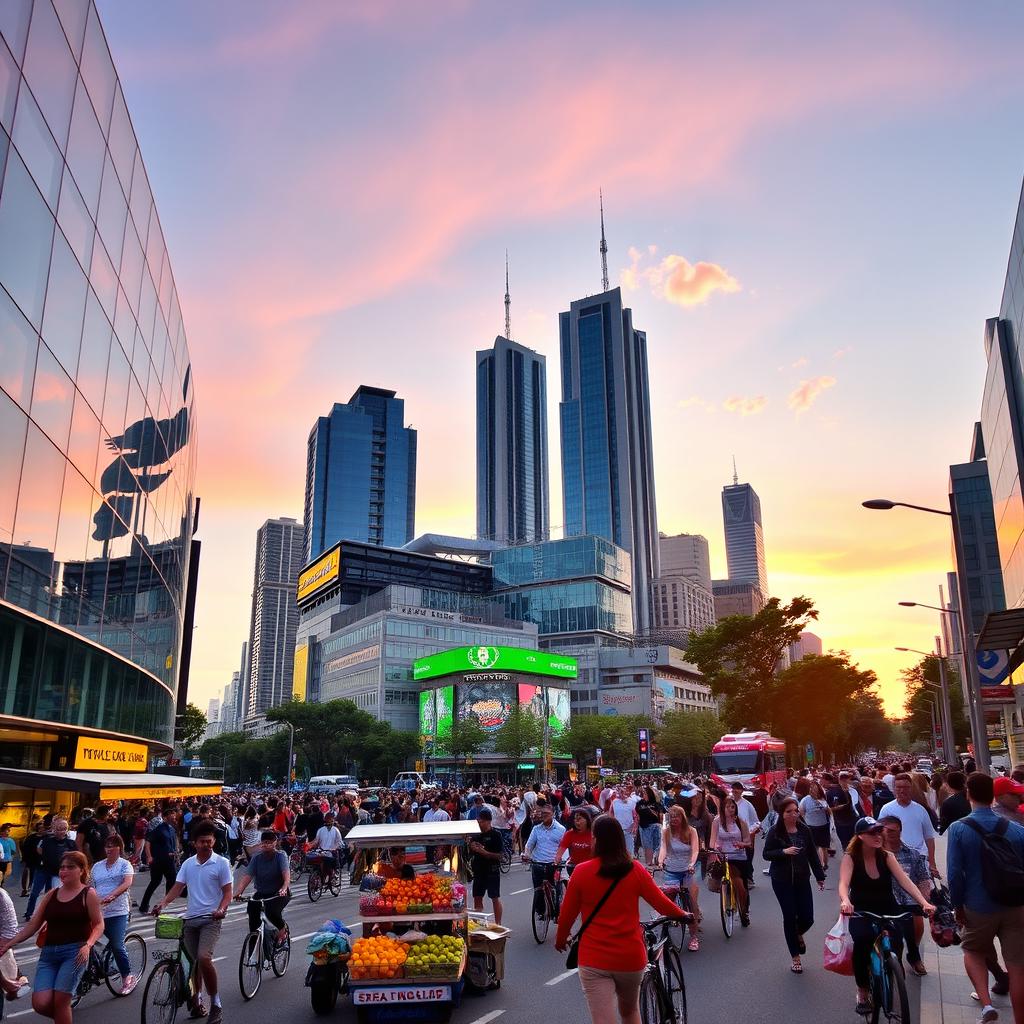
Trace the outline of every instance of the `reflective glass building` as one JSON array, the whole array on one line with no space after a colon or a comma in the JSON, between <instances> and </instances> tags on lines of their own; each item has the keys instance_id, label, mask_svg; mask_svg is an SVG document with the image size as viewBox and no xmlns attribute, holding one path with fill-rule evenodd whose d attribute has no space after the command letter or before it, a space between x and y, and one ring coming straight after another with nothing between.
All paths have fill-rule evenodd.
<instances>
[{"instance_id":1,"label":"reflective glass building","mask_svg":"<svg viewBox=\"0 0 1024 1024\"><path fill-rule=\"evenodd\" d=\"M42 768L61 767L59 751L72 736L91 731L143 739L158 750L170 744L183 648L194 516L195 417L189 353L168 255L141 154L94 3L6 0L0 6L0 626L0 764Z\"/></svg>"},{"instance_id":2,"label":"reflective glass building","mask_svg":"<svg viewBox=\"0 0 1024 1024\"><path fill-rule=\"evenodd\" d=\"M546 357L503 337L497 337L492 348L476 352L477 406L477 538L520 544L546 540L549 533L546 370Z\"/></svg>"},{"instance_id":3,"label":"reflective glass building","mask_svg":"<svg viewBox=\"0 0 1024 1024\"><path fill-rule=\"evenodd\" d=\"M752 485L735 483L722 488L722 502L729 581L735 583L745 582L755 585L764 599L768 599L768 588L760 500Z\"/></svg>"},{"instance_id":4,"label":"reflective glass building","mask_svg":"<svg viewBox=\"0 0 1024 1024\"><path fill-rule=\"evenodd\" d=\"M413 539L415 518L417 431L404 426L404 400L395 397L396 392L361 385L347 404L336 403L328 416L318 418L308 437L305 500L305 558L309 562L342 539L398 548Z\"/></svg>"}]
</instances>

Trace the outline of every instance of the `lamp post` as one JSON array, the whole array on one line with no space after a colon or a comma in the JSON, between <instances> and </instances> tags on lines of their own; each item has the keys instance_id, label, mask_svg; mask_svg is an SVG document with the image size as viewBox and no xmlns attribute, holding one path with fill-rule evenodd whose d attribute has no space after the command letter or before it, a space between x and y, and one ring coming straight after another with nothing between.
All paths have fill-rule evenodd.
<instances>
[{"instance_id":1,"label":"lamp post","mask_svg":"<svg viewBox=\"0 0 1024 1024\"><path fill-rule=\"evenodd\" d=\"M967 680L968 707L975 761L979 769L986 772L990 771L987 730L981 703L977 661L977 639L967 616L960 615L961 641L963 646ZM949 498L951 508L947 510L878 498L862 502L863 507L872 510L889 510L899 507L950 517L951 522L957 567L963 564L962 543L956 513L956 498L952 493ZM957 577L960 609L967 607L965 586L961 574L958 570Z\"/></svg>"},{"instance_id":2,"label":"lamp post","mask_svg":"<svg viewBox=\"0 0 1024 1024\"><path fill-rule=\"evenodd\" d=\"M940 674L940 684L937 686L924 679L924 687L934 690L938 690L941 700L939 720L941 725L944 752L947 763L953 763L956 755L951 713L948 694L948 676L945 664L946 660L943 655L902 647L896 647L897 651L920 654L926 657L938 659Z\"/></svg>"},{"instance_id":3,"label":"lamp post","mask_svg":"<svg viewBox=\"0 0 1024 1024\"><path fill-rule=\"evenodd\" d=\"M284 723L289 729L290 733L289 738L288 761L286 773L286 792L290 793L291 789L292 775L293 746L294 742L294 725L288 721Z\"/></svg>"}]
</instances>

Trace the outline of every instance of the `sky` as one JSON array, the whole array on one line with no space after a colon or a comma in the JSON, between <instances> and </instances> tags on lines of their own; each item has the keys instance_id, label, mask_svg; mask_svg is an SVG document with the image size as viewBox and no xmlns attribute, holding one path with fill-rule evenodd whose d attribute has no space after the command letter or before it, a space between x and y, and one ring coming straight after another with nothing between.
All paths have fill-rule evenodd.
<instances>
[{"instance_id":1,"label":"sky","mask_svg":"<svg viewBox=\"0 0 1024 1024\"><path fill-rule=\"evenodd\" d=\"M552 528L561 525L557 313L600 288L598 189L603 189L610 274L648 340L659 529L707 536L716 578L726 576L720 493L736 465L761 498L771 592L814 599L823 643L875 671L889 712L902 708L901 670L915 660L894 647L931 649L940 627L933 612L897 607L900 599L936 603L952 559L947 520L908 511L867 512L860 501L877 496L942 507L951 463L967 460L984 379L983 321L997 314L1024 165L1024 84L1013 40L1024 30L1024 8L1006 4L645 3L497 4L230 0L165 3L97 2L160 211L186 324L197 396L202 557L189 698L202 707L229 682L248 632L256 529L269 517L302 517L306 438L315 419L364 384L395 389L419 433L416 531L471 535L475 527L474 354L503 332L504 259L509 250L513 338L548 356Z\"/></svg>"}]
</instances>

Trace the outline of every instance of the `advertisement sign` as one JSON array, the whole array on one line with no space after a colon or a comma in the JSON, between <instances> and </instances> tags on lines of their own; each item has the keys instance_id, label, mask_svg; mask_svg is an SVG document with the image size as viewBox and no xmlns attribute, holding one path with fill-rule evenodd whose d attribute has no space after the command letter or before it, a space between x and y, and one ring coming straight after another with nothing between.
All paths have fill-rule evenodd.
<instances>
[{"instance_id":1,"label":"advertisement sign","mask_svg":"<svg viewBox=\"0 0 1024 1024\"><path fill-rule=\"evenodd\" d=\"M148 747L144 744L133 743L80 736L77 741L73 768L77 770L99 770L129 772L145 772L148 764Z\"/></svg>"},{"instance_id":2,"label":"advertisement sign","mask_svg":"<svg viewBox=\"0 0 1024 1024\"><path fill-rule=\"evenodd\" d=\"M436 735L438 739L446 738L451 736L454 708L454 686L450 685L435 690L436 708Z\"/></svg>"},{"instance_id":3,"label":"advertisement sign","mask_svg":"<svg viewBox=\"0 0 1024 1024\"><path fill-rule=\"evenodd\" d=\"M309 597L332 581L338 578L340 566L340 545L338 545L299 574L297 589L297 601L300 602Z\"/></svg>"},{"instance_id":4,"label":"advertisement sign","mask_svg":"<svg viewBox=\"0 0 1024 1024\"><path fill-rule=\"evenodd\" d=\"M991 686L1001 684L1007 677L1007 671L1009 663L1008 651L988 651L978 650L977 655L979 682L981 686Z\"/></svg>"},{"instance_id":5,"label":"advertisement sign","mask_svg":"<svg viewBox=\"0 0 1024 1024\"><path fill-rule=\"evenodd\" d=\"M424 680L436 677L467 672L497 670L507 672L520 672L575 680L577 676L577 661L570 656L503 646L473 646L444 651L416 660L413 665L413 679Z\"/></svg>"},{"instance_id":6,"label":"advertisement sign","mask_svg":"<svg viewBox=\"0 0 1024 1024\"><path fill-rule=\"evenodd\" d=\"M569 690L555 687L545 687L549 728L552 736L558 736L568 727L570 719L570 695Z\"/></svg>"},{"instance_id":7,"label":"advertisement sign","mask_svg":"<svg viewBox=\"0 0 1024 1024\"><path fill-rule=\"evenodd\" d=\"M518 684L518 696L519 702L523 709L530 712L543 721L545 715L544 689L541 685L526 684Z\"/></svg>"},{"instance_id":8,"label":"advertisement sign","mask_svg":"<svg viewBox=\"0 0 1024 1024\"><path fill-rule=\"evenodd\" d=\"M445 985L415 986L411 985L406 986L394 985L385 987L353 987L352 992L352 1003L357 1006L364 1006L388 1004L410 1004L451 1000L451 986Z\"/></svg>"},{"instance_id":9,"label":"advertisement sign","mask_svg":"<svg viewBox=\"0 0 1024 1024\"><path fill-rule=\"evenodd\" d=\"M1016 701L1014 695L1013 687L1008 685L1002 685L988 686L982 685L980 688L980 695L983 704L990 705L1015 705Z\"/></svg>"},{"instance_id":10,"label":"advertisement sign","mask_svg":"<svg viewBox=\"0 0 1024 1024\"><path fill-rule=\"evenodd\" d=\"M419 731L424 748L428 756L432 753L436 727L436 708L435 691L431 690L420 691L419 698Z\"/></svg>"},{"instance_id":11,"label":"advertisement sign","mask_svg":"<svg viewBox=\"0 0 1024 1024\"><path fill-rule=\"evenodd\" d=\"M180 799L187 796L207 796L220 794L222 787L221 783L212 781L202 785L199 780L194 780L192 784L187 783L181 786L133 787L111 787L101 786L100 799L104 801L125 800L143 800Z\"/></svg>"},{"instance_id":12,"label":"advertisement sign","mask_svg":"<svg viewBox=\"0 0 1024 1024\"><path fill-rule=\"evenodd\" d=\"M650 689L645 686L600 689L598 696L598 713L602 715L642 715L650 713L650 702L651 698Z\"/></svg>"},{"instance_id":13,"label":"advertisement sign","mask_svg":"<svg viewBox=\"0 0 1024 1024\"><path fill-rule=\"evenodd\" d=\"M493 736L508 719L516 697L513 684L504 682L474 682L469 684L460 684L456 689L456 706L459 719L475 718L489 736L480 752L493 752Z\"/></svg>"},{"instance_id":14,"label":"advertisement sign","mask_svg":"<svg viewBox=\"0 0 1024 1024\"><path fill-rule=\"evenodd\" d=\"M294 700L305 701L307 692L308 660L308 644L296 645L294 655L292 688Z\"/></svg>"}]
</instances>

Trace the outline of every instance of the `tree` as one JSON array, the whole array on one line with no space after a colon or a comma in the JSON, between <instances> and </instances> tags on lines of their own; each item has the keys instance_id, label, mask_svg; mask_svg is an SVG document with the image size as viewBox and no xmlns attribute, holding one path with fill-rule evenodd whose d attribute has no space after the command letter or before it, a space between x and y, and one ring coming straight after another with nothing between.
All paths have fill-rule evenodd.
<instances>
[{"instance_id":1,"label":"tree","mask_svg":"<svg viewBox=\"0 0 1024 1024\"><path fill-rule=\"evenodd\" d=\"M421 753L421 740L417 733L394 729L388 722L378 722L372 734L368 738L359 764L364 775L369 778L388 782L396 772L403 769Z\"/></svg>"},{"instance_id":2,"label":"tree","mask_svg":"<svg viewBox=\"0 0 1024 1024\"><path fill-rule=\"evenodd\" d=\"M190 702L185 705L184 713L177 718L176 739L180 740L184 753L189 756L197 749L208 726L207 716L197 707Z\"/></svg>"},{"instance_id":3,"label":"tree","mask_svg":"<svg viewBox=\"0 0 1024 1024\"><path fill-rule=\"evenodd\" d=\"M654 727L653 721L645 716L633 715L629 716L609 715L589 716L574 716L565 730L551 741L555 752L568 753L581 768L588 764L592 764L598 748L602 749L602 758L604 765L625 770L632 768L638 756L638 730L645 727L653 735Z\"/></svg>"},{"instance_id":4,"label":"tree","mask_svg":"<svg viewBox=\"0 0 1024 1024\"><path fill-rule=\"evenodd\" d=\"M754 616L728 616L704 631L692 635L687 645L687 659L697 666L715 695L724 698L723 717L730 728L764 728L774 732L788 708L778 695L779 685L776 670L788 647L797 641L811 619L816 619L818 614L810 600L804 597L794 597L787 606L774 597Z\"/></svg>"},{"instance_id":5,"label":"tree","mask_svg":"<svg viewBox=\"0 0 1024 1024\"><path fill-rule=\"evenodd\" d=\"M319 774L350 769L353 764L362 761L368 738L373 738L380 723L374 716L356 706L352 701L343 699L319 703L309 703L292 700L270 709L265 713L269 722L290 722L295 728L295 745L304 752L311 774Z\"/></svg>"},{"instance_id":6,"label":"tree","mask_svg":"<svg viewBox=\"0 0 1024 1024\"><path fill-rule=\"evenodd\" d=\"M467 715L463 717L453 716L450 732L443 736L438 736L434 748L441 754L452 758L457 764L461 758L470 758L481 749L486 742L489 735L474 715Z\"/></svg>"},{"instance_id":7,"label":"tree","mask_svg":"<svg viewBox=\"0 0 1024 1024\"><path fill-rule=\"evenodd\" d=\"M925 741L930 751L936 743L931 739L932 709L937 701L941 710L941 697L937 688L941 678L938 657L928 656L911 668L903 670L902 674L905 686L905 710L907 714L904 724L912 741ZM970 739L970 727L965 714L959 677L954 666L947 662L947 677L954 742L964 748ZM939 721L940 711L936 711L936 721ZM951 759L951 752L946 758Z\"/></svg>"},{"instance_id":8,"label":"tree","mask_svg":"<svg viewBox=\"0 0 1024 1024\"><path fill-rule=\"evenodd\" d=\"M695 760L708 757L714 744L719 740L725 731L724 724L714 711L670 711L665 714L663 723L655 731L655 740L660 759L676 762L686 762L687 768L692 768Z\"/></svg>"},{"instance_id":9,"label":"tree","mask_svg":"<svg viewBox=\"0 0 1024 1024\"><path fill-rule=\"evenodd\" d=\"M596 750L603 747L607 731L604 724L607 720L605 716L589 715L573 715L568 726L559 734L552 738L552 748L555 753L568 754L581 770L587 765L595 763Z\"/></svg>"},{"instance_id":10,"label":"tree","mask_svg":"<svg viewBox=\"0 0 1024 1024\"><path fill-rule=\"evenodd\" d=\"M262 739L253 739L242 732L224 733L205 741L200 748L200 755L206 765L224 768L224 783L235 784L249 782L261 782L268 773L274 775L284 767L287 758L288 736L286 729Z\"/></svg>"},{"instance_id":11,"label":"tree","mask_svg":"<svg viewBox=\"0 0 1024 1024\"><path fill-rule=\"evenodd\" d=\"M507 720L495 733L494 744L496 752L503 754L516 763L520 762L527 753L537 750L542 746L544 737L544 724L539 717L516 701L513 705Z\"/></svg>"}]
</instances>

